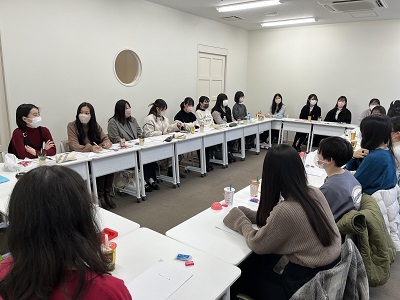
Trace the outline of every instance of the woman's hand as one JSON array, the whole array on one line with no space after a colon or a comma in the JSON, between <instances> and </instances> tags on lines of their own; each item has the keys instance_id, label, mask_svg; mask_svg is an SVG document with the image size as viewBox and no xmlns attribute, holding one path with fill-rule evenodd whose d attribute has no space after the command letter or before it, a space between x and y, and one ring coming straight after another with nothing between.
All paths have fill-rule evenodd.
<instances>
[{"instance_id":1,"label":"woman's hand","mask_svg":"<svg viewBox=\"0 0 400 300\"><path fill-rule=\"evenodd\" d=\"M54 141L48 140L45 144L44 150L48 150L54 147L55 147Z\"/></svg>"},{"instance_id":2,"label":"woman's hand","mask_svg":"<svg viewBox=\"0 0 400 300\"><path fill-rule=\"evenodd\" d=\"M110 143L112 142L106 141L102 143L102 147L106 149L107 149L111 148L112 144Z\"/></svg>"},{"instance_id":3,"label":"woman's hand","mask_svg":"<svg viewBox=\"0 0 400 300\"><path fill-rule=\"evenodd\" d=\"M102 149L103 148L97 145L93 145L92 147L92 151L95 153L97 153L101 152Z\"/></svg>"},{"instance_id":4,"label":"woman's hand","mask_svg":"<svg viewBox=\"0 0 400 300\"><path fill-rule=\"evenodd\" d=\"M369 152L369 150L367 149L361 148L356 151L354 151L353 156L353 158L364 158Z\"/></svg>"},{"instance_id":5,"label":"woman's hand","mask_svg":"<svg viewBox=\"0 0 400 300\"><path fill-rule=\"evenodd\" d=\"M37 156L36 154L36 150L33 148L27 145L25 145L25 148L27 152L33 156L37 157L35 156Z\"/></svg>"},{"instance_id":6,"label":"woman's hand","mask_svg":"<svg viewBox=\"0 0 400 300\"><path fill-rule=\"evenodd\" d=\"M181 128L183 124L181 121L178 121L176 124L178 128Z\"/></svg>"}]
</instances>

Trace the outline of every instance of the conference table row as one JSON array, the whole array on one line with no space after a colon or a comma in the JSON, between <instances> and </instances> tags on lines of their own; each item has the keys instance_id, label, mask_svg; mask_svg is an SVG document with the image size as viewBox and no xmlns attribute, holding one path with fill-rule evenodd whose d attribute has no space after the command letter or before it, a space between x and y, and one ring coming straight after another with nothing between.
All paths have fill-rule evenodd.
<instances>
[{"instance_id":1,"label":"conference table row","mask_svg":"<svg viewBox=\"0 0 400 300\"><path fill-rule=\"evenodd\" d=\"M221 164L224 168L228 167L228 151L227 142L239 139L241 146L239 157L245 161L245 136L255 135L255 147L249 150L260 154L260 134L266 131L270 132L274 129L279 131L278 143L282 143L285 132L292 131L308 133L307 152L309 152L315 135L340 136L357 126L356 125L318 121L310 121L298 119L280 118L266 118L262 120L252 119L245 124L241 122L232 124L236 126L222 126L206 127L202 133L197 130L194 134L186 133L183 138L174 138L169 142L165 141L168 136L174 137L174 134L144 138L144 145L140 145L138 140L127 141L122 149L119 144L114 144L111 149L104 149L99 153L87 153L75 152L76 160L64 162L62 164L78 172L86 182L88 188L97 197L96 177L129 169L133 169L135 176L135 186L134 195L139 202L146 199L144 174L138 170L143 170L143 165L165 159L171 159L173 177L160 175L159 179L172 183L173 187L179 187L180 183L179 168L179 155L198 150L200 151L200 167L189 167L189 169L200 173L202 177L207 175L205 160L205 148L216 145L222 145L222 159L212 161ZM56 157L47 157L47 164L56 164ZM38 164L33 159L32 164ZM272 142L269 141L269 148Z\"/></svg>"}]
</instances>

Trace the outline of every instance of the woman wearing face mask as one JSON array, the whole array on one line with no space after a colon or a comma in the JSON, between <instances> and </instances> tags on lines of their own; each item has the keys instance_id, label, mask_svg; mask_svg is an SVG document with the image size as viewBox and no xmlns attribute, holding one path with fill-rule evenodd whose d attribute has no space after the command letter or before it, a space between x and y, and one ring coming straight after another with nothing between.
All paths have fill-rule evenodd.
<instances>
[{"instance_id":1,"label":"woman wearing face mask","mask_svg":"<svg viewBox=\"0 0 400 300\"><path fill-rule=\"evenodd\" d=\"M169 134L173 132L179 131L183 126L185 130L191 129L184 125L181 121L177 121L170 125L168 118L164 115L168 107L166 102L162 99L157 99L155 102L150 104L151 108L150 108L148 116L145 117L144 121L143 130L145 137L159 136ZM173 177L172 167L172 163L170 159L167 159L168 171L167 176Z\"/></svg>"},{"instance_id":2,"label":"woman wearing face mask","mask_svg":"<svg viewBox=\"0 0 400 300\"><path fill-rule=\"evenodd\" d=\"M232 121L232 117L231 110L228 105L228 98L226 94L220 93L217 97L217 99L215 105L211 110L214 121L216 124L231 123ZM235 162L236 158L232 155L232 152L234 152L234 147L236 143L236 141L229 141L228 144L228 163Z\"/></svg>"},{"instance_id":3,"label":"woman wearing face mask","mask_svg":"<svg viewBox=\"0 0 400 300\"><path fill-rule=\"evenodd\" d=\"M107 131L108 131L108 136L112 143L119 143L121 138L123 138L127 141L133 140L138 138L142 134L142 130L137 121L131 114L131 107L129 102L125 100L121 99L115 105L115 109L114 116L109 119ZM145 192L151 192L154 190L159 190L160 188L156 183L156 175L157 165L154 161L153 163L146 164L143 166L144 170L144 177L146 182L145 187Z\"/></svg>"},{"instance_id":4,"label":"woman wearing face mask","mask_svg":"<svg viewBox=\"0 0 400 300\"><path fill-rule=\"evenodd\" d=\"M212 126L214 124L213 117L209 108L210 99L206 96L202 96L199 98L199 102L196 108L196 118L198 123L208 127Z\"/></svg>"},{"instance_id":5,"label":"woman wearing face mask","mask_svg":"<svg viewBox=\"0 0 400 300\"><path fill-rule=\"evenodd\" d=\"M18 128L13 131L12 138L9 145L8 152L13 154L20 159L37 157L40 152L44 151L48 157L56 154L56 148L50 132L46 127L40 126L42 120L40 114L38 107L32 104L21 104L16 111L16 121Z\"/></svg>"},{"instance_id":6,"label":"woman wearing face mask","mask_svg":"<svg viewBox=\"0 0 400 300\"><path fill-rule=\"evenodd\" d=\"M338 99L336 104L334 108L328 112L326 116L325 121L332 122L345 123L350 124L351 122L351 114L350 110L347 109L347 98L344 96L340 96Z\"/></svg>"},{"instance_id":7,"label":"woman wearing face mask","mask_svg":"<svg viewBox=\"0 0 400 300\"><path fill-rule=\"evenodd\" d=\"M196 108L196 116L198 124L202 124L205 126L209 127L213 125L214 123L212 115L210 110L209 109L209 105L210 99L206 96L202 96L199 98L199 102ZM215 169L213 166L210 162L210 152L213 151L214 147L212 146L205 149L206 171L209 172ZM200 156L200 151L198 151L198 156Z\"/></svg>"},{"instance_id":8,"label":"woman wearing face mask","mask_svg":"<svg viewBox=\"0 0 400 300\"><path fill-rule=\"evenodd\" d=\"M270 106L268 114L266 116L270 118L274 117L278 117L282 118L284 116L286 109L286 105L283 104L283 98L281 94L278 93L274 95L271 106ZM260 139L261 144L262 142L261 148L267 148L267 146L266 142L269 136L269 131L266 131L261 134ZM272 130L272 141L277 141L279 136L279 130Z\"/></svg>"},{"instance_id":9,"label":"woman wearing face mask","mask_svg":"<svg viewBox=\"0 0 400 300\"><path fill-rule=\"evenodd\" d=\"M314 94L310 94L307 100L306 104L302 109L298 118L307 120L310 115L311 119L312 120L317 120L321 115L321 110L319 106L317 105L318 101L318 97ZM297 132L295 136L294 141L292 146L299 152L301 152L301 146L306 139L307 138L307 134L305 133L301 133Z\"/></svg>"},{"instance_id":10,"label":"woman wearing face mask","mask_svg":"<svg viewBox=\"0 0 400 300\"><path fill-rule=\"evenodd\" d=\"M98 153L104 148L109 149L112 145L107 135L103 131L101 127L97 122L95 112L93 107L90 103L84 102L78 106L75 121L69 123L67 127L69 148L73 151L84 152L93 152ZM114 174L110 174L102 176L96 178L98 198L100 203L103 208L115 208L116 206L110 196Z\"/></svg>"},{"instance_id":11,"label":"woman wearing face mask","mask_svg":"<svg viewBox=\"0 0 400 300\"><path fill-rule=\"evenodd\" d=\"M358 126L364 118L370 115L374 107L380 105L380 100L376 98L374 98L369 101L369 108L362 112L358 120Z\"/></svg>"}]
</instances>

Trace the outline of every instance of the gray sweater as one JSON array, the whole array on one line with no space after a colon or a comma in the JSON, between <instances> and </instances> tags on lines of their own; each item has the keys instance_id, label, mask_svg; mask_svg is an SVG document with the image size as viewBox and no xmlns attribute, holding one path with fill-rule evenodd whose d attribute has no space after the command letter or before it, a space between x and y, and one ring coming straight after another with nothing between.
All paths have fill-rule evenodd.
<instances>
[{"instance_id":1,"label":"gray sweater","mask_svg":"<svg viewBox=\"0 0 400 300\"><path fill-rule=\"evenodd\" d=\"M247 110L245 105L243 104L235 103L232 110L233 117L235 120L239 119L243 120L246 119L247 115Z\"/></svg>"}]
</instances>

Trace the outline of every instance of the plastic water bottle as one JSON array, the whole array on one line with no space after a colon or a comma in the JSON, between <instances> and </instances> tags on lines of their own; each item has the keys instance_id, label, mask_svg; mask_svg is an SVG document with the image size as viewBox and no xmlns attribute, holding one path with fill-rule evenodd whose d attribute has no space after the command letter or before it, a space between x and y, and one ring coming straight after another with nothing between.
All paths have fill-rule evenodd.
<instances>
[{"instance_id":1,"label":"plastic water bottle","mask_svg":"<svg viewBox=\"0 0 400 300\"><path fill-rule=\"evenodd\" d=\"M251 115L249 111L247 114L247 119L248 123L249 123L251 119Z\"/></svg>"},{"instance_id":2,"label":"plastic water bottle","mask_svg":"<svg viewBox=\"0 0 400 300\"><path fill-rule=\"evenodd\" d=\"M223 123L224 127L227 127L227 120L225 115L223 118Z\"/></svg>"}]
</instances>

